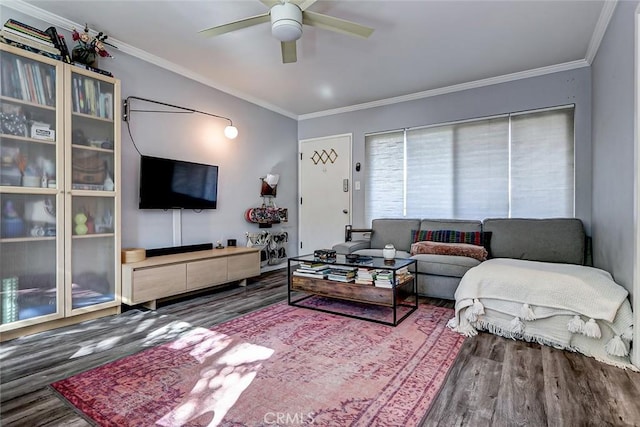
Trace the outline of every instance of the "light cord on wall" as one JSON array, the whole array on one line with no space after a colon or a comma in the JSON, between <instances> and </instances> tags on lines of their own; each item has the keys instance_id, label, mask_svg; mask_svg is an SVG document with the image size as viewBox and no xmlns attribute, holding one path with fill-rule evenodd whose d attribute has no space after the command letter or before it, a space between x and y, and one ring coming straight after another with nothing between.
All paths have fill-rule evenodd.
<instances>
[{"instance_id":1,"label":"light cord on wall","mask_svg":"<svg viewBox=\"0 0 640 427\"><path fill-rule=\"evenodd\" d=\"M238 132L231 119L227 117L193 109L191 108L179 106L155 100L133 96L128 96L123 102L123 119L129 128L129 122L131 119L131 113L137 112L150 113L163 113L182 114L197 113L229 121L229 123L224 130L225 136L230 139L236 139ZM131 100L135 100L160 105L167 107L176 109L182 111L155 110L141 109L133 109L131 106ZM129 132L131 136L130 129Z\"/></svg>"}]
</instances>

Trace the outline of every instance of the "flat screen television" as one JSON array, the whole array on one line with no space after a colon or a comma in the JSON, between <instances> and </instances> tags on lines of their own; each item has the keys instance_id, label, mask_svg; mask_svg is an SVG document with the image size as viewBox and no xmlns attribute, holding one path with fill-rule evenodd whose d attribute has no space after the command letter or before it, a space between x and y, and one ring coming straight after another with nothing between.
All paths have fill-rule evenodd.
<instances>
[{"instance_id":1,"label":"flat screen television","mask_svg":"<svg viewBox=\"0 0 640 427\"><path fill-rule=\"evenodd\" d=\"M141 156L140 168L139 209L217 209L218 170L218 166L147 156Z\"/></svg>"}]
</instances>

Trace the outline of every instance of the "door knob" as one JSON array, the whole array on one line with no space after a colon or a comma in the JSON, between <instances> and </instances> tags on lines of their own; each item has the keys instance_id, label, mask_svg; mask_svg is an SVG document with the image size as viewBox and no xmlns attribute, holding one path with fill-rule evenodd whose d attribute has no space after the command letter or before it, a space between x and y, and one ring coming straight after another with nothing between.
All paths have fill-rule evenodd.
<instances>
[{"instance_id":1,"label":"door knob","mask_svg":"<svg viewBox=\"0 0 640 427\"><path fill-rule=\"evenodd\" d=\"M343 209L343 213L346 214L348 213L348 210L347 209Z\"/></svg>"}]
</instances>

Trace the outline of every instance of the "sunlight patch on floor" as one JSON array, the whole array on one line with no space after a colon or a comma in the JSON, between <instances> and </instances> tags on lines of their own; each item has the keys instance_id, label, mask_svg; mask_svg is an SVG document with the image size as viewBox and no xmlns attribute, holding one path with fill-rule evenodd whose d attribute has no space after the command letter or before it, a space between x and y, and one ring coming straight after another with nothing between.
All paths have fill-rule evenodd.
<instances>
[{"instance_id":1,"label":"sunlight patch on floor","mask_svg":"<svg viewBox=\"0 0 640 427\"><path fill-rule=\"evenodd\" d=\"M114 347L123 339L119 336L117 337L111 337L94 342L82 345L76 352L69 357L69 359L72 359L103 351L110 349Z\"/></svg>"},{"instance_id":2,"label":"sunlight patch on floor","mask_svg":"<svg viewBox=\"0 0 640 427\"><path fill-rule=\"evenodd\" d=\"M262 367L262 363L273 355L274 350L266 347L240 341L235 338L213 331L202 328L197 328L169 345L173 349L177 350L192 347L189 354L202 365L196 382L189 393L178 406L157 421L157 425L168 426L185 425L196 419L201 423L205 418L209 426L215 426L219 424L244 391L251 383Z\"/></svg>"}]
</instances>

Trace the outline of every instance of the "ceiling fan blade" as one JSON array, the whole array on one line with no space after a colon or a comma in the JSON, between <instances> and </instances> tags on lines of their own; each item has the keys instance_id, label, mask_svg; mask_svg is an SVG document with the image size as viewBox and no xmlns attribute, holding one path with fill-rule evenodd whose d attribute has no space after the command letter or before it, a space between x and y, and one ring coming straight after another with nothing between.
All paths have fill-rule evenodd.
<instances>
[{"instance_id":1,"label":"ceiling fan blade","mask_svg":"<svg viewBox=\"0 0 640 427\"><path fill-rule=\"evenodd\" d=\"M295 63L297 60L296 45L296 41L289 42L281 42L282 59L283 63Z\"/></svg>"},{"instance_id":2,"label":"ceiling fan blade","mask_svg":"<svg viewBox=\"0 0 640 427\"><path fill-rule=\"evenodd\" d=\"M204 36L211 37L227 33L233 31L251 26L270 21L270 16L269 12L263 14L243 19L229 23L213 27L208 29L202 30L199 32Z\"/></svg>"},{"instance_id":3,"label":"ceiling fan blade","mask_svg":"<svg viewBox=\"0 0 640 427\"><path fill-rule=\"evenodd\" d=\"M318 0L287 0L291 3L295 4L303 11L305 10ZM284 3L284 0L260 0L264 5L271 9L273 6L278 5Z\"/></svg>"},{"instance_id":4,"label":"ceiling fan blade","mask_svg":"<svg viewBox=\"0 0 640 427\"><path fill-rule=\"evenodd\" d=\"M318 0L294 0L293 3L297 4L298 7L303 11L304 11L316 2Z\"/></svg>"},{"instance_id":5,"label":"ceiling fan blade","mask_svg":"<svg viewBox=\"0 0 640 427\"><path fill-rule=\"evenodd\" d=\"M308 11L303 11L303 24L317 27L345 34L358 36L363 38L367 38L373 33L374 29L353 22L330 16Z\"/></svg>"},{"instance_id":6,"label":"ceiling fan blade","mask_svg":"<svg viewBox=\"0 0 640 427\"><path fill-rule=\"evenodd\" d=\"M284 3L283 2L279 0L260 0L261 4L262 3L270 9L274 6L280 4Z\"/></svg>"}]
</instances>

